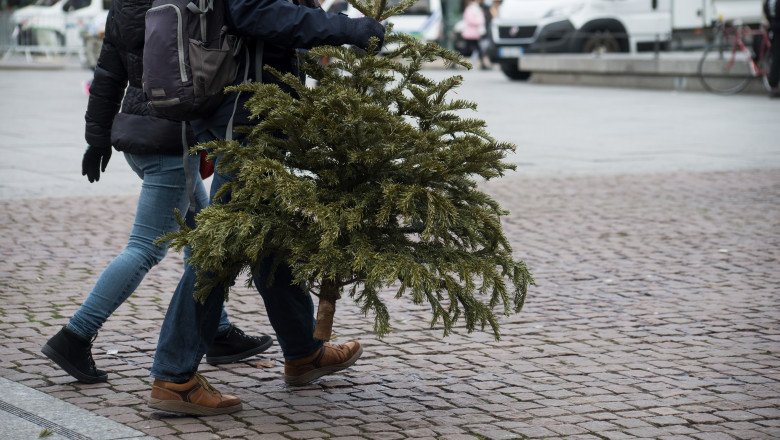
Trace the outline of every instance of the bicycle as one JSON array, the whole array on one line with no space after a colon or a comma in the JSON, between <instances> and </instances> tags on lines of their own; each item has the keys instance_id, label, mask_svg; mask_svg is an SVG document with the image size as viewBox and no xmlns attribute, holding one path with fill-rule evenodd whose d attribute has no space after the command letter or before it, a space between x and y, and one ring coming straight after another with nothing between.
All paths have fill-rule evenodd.
<instances>
[{"instance_id":1,"label":"bicycle","mask_svg":"<svg viewBox=\"0 0 780 440\"><path fill-rule=\"evenodd\" d=\"M740 23L725 21L719 21L713 42L704 51L698 67L698 76L703 86L708 90L715 93L726 95L735 94L745 89L754 78L762 78L765 88L770 91L767 77L771 64L772 57L768 32L765 28L753 29ZM759 38L760 44L752 44L756 50L754 55L745 40Z\"/></svg>"}]
</instances>

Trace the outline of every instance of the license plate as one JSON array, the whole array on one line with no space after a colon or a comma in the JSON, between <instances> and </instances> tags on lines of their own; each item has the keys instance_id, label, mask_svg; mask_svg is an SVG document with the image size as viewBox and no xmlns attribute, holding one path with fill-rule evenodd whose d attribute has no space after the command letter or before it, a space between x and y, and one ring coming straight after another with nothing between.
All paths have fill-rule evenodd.
<instances>
[{"instance_id":1,"label":"license plate","mask_svg":"<svg viewBox=\"0 0 780 440\"><path fill-rule=\"evenodd\" d=\"M498 47L498 54L500 58L520 58L524 53L523 47L515 46L517 47Z\"/></svg>"}]
</instances>

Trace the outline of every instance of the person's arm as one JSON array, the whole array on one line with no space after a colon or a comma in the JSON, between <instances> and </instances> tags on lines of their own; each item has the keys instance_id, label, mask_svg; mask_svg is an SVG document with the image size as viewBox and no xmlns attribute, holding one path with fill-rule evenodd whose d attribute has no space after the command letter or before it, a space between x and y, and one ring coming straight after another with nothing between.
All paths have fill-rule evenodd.
<instances>
[{"instance_id":1,"label":"person's arm","mask_svg":"<svg viewBox=\"0 0 780 440\"><path fill-rule=\"evenodd\" d=\"M769 0L764 0L762 6L762 10L765 18L767 22L771 22L771 18L769 12Z\"/></svg>"},{"instance_id":2,"label":"person's arm","mask_svg":"<svg viewBox=\"0 0 780 440\"><path fill-rule=\"evenodd\" d=\"M247 35L275 46L305 49L324 44L334 45L353 44L363 48L367 47L369 38L374 35L383 40L384 28L372 18L364 17L354 19L338 14L329 14L321 9L314 9L303 6L297 6L284 0L230 0L227 5L233 25L240 34Z\"/></svg>"},{"instance_id":3,"label":"person's arm","mask_svg":"<svg viewBox=\"0 0 780 440\"><path fill-rule=\"evenodd\" d=\"M111 127L115 116L119 111L126 86L128 82L128 76L123 55L118 48L115 40L120 37L114 18L114 5L122 3L118 1L113 3L107 19L106 30L101 50L90 89L90 94L85 118L86 122L85 138L88 144L94 147L103 148L111 148L110 137Z\"/></svg>"},{"instance_id":4,"label":"person's arm","mask_svg":"<svg viewBox=\"0 0 780 440\"><path fill-rule=\"evenodd\" d=\"M111 130L114 118L119 111L126 86L128 82L128 77L124 54L119 50L121 37L115 18L122 3L120 0L114 0L108 14L103 42L90 90L90 94L85 119L85 139L88 146L82 161L82 175L86 175L91 183L100 179L100 172L105 170L111 155Z\"/></svg>"}]
</instances>

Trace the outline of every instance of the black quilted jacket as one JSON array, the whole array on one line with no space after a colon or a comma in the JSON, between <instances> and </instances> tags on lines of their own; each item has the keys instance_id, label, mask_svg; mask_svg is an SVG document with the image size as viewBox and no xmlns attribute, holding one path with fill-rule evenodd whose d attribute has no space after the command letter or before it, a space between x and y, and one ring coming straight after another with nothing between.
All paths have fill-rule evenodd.
<instances>
[{"instance_id":1,"label":"black quilted jacket","mask_svg":"<svg viewBox=\"0 0 780 440\"><path fill-rule=\"evenodd\" d=\"M154 117L150 114L142 89L142 60L144 41L145 12L151 7L152 0L113 0L107 17L105 37L90 90L90 95L86 115L85 137L88 144L95 147L113 147L120 151L136 154L156 154L177 155L182 153L183 148L181 123ZM186 128L187 143L191 144L193 135L191 129Z\"/></svg>"}]
</instances>

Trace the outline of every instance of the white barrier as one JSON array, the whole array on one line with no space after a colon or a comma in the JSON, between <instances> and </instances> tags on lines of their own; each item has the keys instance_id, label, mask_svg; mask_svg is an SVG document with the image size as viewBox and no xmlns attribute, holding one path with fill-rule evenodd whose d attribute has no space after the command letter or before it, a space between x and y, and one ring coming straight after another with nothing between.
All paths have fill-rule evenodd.
<instances>
[{"instance_id":1,"label":"white barrier","mask_svg":"<svg viewBox=\"0 0 780 440\"><path fill-rule=\"evenodd\" d=\"M19 22L10 12L1 12L0 17L0 56L5 60L12 54L23 54L28 62L32 62L36 56L52 57L57 56L77 56L82 63L88 64L85 52L85 37L88 41L91 36L88 32L87 24L82 22L70 22L62 16L55 16L51 17L39 16Z\"/></svg>"}]
</instances>

